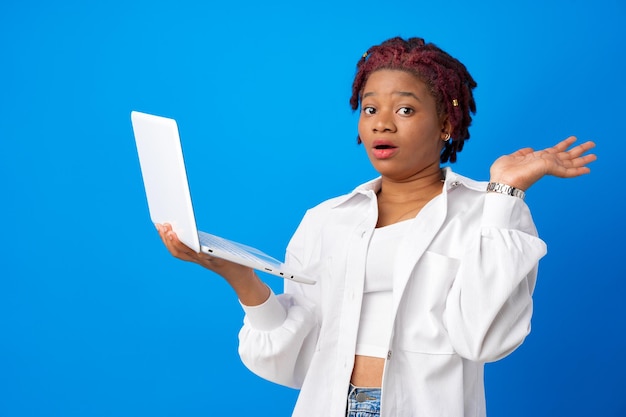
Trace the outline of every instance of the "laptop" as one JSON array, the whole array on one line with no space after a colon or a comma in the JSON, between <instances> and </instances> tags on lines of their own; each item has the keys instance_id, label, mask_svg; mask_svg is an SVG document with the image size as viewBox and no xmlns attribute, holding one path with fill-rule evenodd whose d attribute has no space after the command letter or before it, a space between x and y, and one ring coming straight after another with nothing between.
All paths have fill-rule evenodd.
<instances>
[{"instance_id":1,"label":"laptop","mask_svg":"<svg viewBox=\"0 0 626 417\"><path fill-rule=\"evenodd\" d=\"M133 111L131 111L131 118L151 219L154 224L170 223L180 241L198 253L202 252L240 264L272 275L302 283L313 284L316 281L299 272L290 270L280 261L255 248L201 231L197 229L186 172L177 123L174 119Z\"/></svg>"}]
</instances>

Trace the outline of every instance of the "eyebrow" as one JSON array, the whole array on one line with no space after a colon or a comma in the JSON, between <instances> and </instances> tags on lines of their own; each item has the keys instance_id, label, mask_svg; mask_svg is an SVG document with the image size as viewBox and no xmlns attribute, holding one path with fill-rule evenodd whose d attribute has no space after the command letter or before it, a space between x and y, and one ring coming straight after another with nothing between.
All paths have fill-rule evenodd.
<instances>
[{"instance_id":1,"label":"eyebrow","mask_svg":"<svg viewBox=\"0 0 626 417\"><path fill-rule=\"evenodd\" d=\"M418 96L411 92L401 91L396 91L391 93L393 94L391 95L398 95L404 97L412 97L421 102L422 101ZM369 92L364 94L363 95L361 99L363 99L371 96L375 96L377 94L374 92Z\"/></svg>"}]
</instances>

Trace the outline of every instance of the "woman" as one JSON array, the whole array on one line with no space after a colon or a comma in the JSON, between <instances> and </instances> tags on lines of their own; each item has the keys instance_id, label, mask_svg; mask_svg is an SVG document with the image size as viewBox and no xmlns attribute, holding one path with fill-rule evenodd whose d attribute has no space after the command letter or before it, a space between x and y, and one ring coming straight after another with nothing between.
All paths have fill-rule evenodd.
<instances>
[{"instance_id":1,"label":"woman","mask_svg":"<svg viewBox=\"0 0 626 417\"><path fill-rule=\"evenodd\" d=\"M573 148L573 136L542 152L524 149L498 159L491 167L489 183L473 181L439 165L455 161L469 135L468 129L475 106L472 90L477 85L461 63L437 47L418 38L393 38L369 49L358 62L351 103L354 110L360 108L359 138L380 177L356 188L352 193L327 201L308 211L287 247L286 263L318 279L314 287L286 281L284 293L276 297L251 269L193 252L179 242L169 225L157 225L161 237L173 256L197 263L223 276L235 291L246 313L240 336L240 356L254 373L277 383L301 389L293 416L485 416L483 364L506 356L522 343L529 331L538 260L546 253L546 246L538 237L528 208L523 201L524 191L545 175L573 177L590 172L586 165L596 157L585 153L595 145L591 141Z\"/></svg>"}]
</instances>

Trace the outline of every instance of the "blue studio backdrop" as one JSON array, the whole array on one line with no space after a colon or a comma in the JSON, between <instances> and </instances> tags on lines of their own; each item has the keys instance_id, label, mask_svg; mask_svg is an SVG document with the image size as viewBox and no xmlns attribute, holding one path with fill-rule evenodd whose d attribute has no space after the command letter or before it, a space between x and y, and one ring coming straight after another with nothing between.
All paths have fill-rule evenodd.
<instances>
[{"instance_id":1,"label":"blue studio backdrop","mask_svg":"<svg viewBox=\"0 0 626 417\"><path fill-rule=\"evenodd\" d=\"M130 121L131 109L177 118L179 123L199 227L260 247L279 258L305 210L323 200L346 192L375 175L356 139L357 116L349 108L350 87L357 60L368 47L393 36L424 36L464 62L479 84L475 92L478 106L471 137L454 168L459 172L486 181L492 160L526 146L543 149L570 135L598 143L591 175L569 180L546 178L529 190L527 200L549 252L540 265L532 333L514 354L486 367L487 404L490 416L626 416L626 340L624 236L625 232L621 163L626 90L626 6L622 0L395 2L212 2L176 1L43 2L7 0L0 5L0 221L0 417L61 416L289 416L298 392L260 379L243 367L237 355L237 334L244 316L232 291L219 277L198 267L175 260L165 251L149 218ZM265 276L267 284L280 293L282 280Z\"/></svg>"}]
</instances>

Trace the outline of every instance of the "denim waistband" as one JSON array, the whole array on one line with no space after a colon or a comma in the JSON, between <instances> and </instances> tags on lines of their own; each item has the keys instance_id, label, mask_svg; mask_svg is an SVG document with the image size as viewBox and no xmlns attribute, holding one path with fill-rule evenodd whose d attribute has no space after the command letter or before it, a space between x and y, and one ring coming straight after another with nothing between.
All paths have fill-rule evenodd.
<instances>
[{"instance_id":1,"label":"denim waistband","mask_svg":"<svg viewBox=\"0 0 626 417\"><path fill-rule=\"evenodd\" d=\"M347 410L347 417L380 417L380 408L381 388L354 387L351 383L348 395Z\"/></svg>"}]
</instances>

